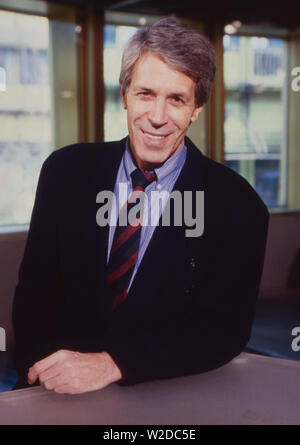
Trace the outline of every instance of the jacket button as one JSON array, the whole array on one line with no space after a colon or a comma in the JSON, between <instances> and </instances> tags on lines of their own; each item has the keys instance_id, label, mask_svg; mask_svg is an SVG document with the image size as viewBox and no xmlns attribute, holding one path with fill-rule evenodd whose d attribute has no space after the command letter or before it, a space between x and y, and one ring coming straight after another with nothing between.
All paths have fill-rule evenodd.
<instances>
[{"instance_id":1,"label":"jacket button","mask_svg":"<svg viewBox=\"0 0 300 445\"><path fill-rule=\"evenodd\" d=\"M195 268L196 265L195 258L191 258L190 261L190 266L194 268Z\"/></svg>"}]
</instances>

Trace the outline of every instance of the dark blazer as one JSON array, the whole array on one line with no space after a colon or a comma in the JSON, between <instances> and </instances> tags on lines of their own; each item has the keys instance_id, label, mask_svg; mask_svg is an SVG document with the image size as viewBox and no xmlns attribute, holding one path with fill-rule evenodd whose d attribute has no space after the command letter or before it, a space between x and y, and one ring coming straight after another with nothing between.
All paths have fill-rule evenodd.
<instances>
[{"instance_id":1,"label":"dark blazer","mask_svg":"<svg viewBox=\"0 0 300 445\"><path fill-rule=\"evenodd\" d=\"M121 158L125 148L125 141L105 143L75 144L53 152L44 163L41 171L23 260L20 268L13 306L13 322L15 334L15 362L20 378L19 386L25 385L28 368L36 361L59 349L71 349L85 352L107 351L119 366L123 376L121 384L129 384L147 380L199 373L221 366L240 353L248 342L263 265L268 221L268 212L264 204L246 180L228 168L205 157L187 137L187 158L173 190L204 190L204 234L197 238L185 237L185 226L157 226L130 289L126 302L111 314L106 311L105 273L109 226L99 227L96 222L96 213L100 206L96 201L96 194L102 190L113 190Z\"/></svg>"}]
</instances>

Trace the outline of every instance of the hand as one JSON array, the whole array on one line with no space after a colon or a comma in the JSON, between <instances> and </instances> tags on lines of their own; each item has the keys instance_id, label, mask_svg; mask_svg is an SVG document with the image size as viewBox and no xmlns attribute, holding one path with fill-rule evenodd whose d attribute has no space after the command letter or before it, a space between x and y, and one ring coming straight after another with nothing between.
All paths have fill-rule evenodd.
<instances>
[{"instance_id":1,"label":"hand","mask_svg":"<svg viewBox=\"0 0 300 445\"><path fill-rule=\"evenodd\" d=\"M104 352L98 353L83 353L66 350L60 350L37 362L29 369L28 376L28 384L34 384L38 378L43 386L49 390L53 390L58 393L65 393L74 394L97 390L102 388L122 378L121 372L108 353Z\"/></svg>"}]
</instances>

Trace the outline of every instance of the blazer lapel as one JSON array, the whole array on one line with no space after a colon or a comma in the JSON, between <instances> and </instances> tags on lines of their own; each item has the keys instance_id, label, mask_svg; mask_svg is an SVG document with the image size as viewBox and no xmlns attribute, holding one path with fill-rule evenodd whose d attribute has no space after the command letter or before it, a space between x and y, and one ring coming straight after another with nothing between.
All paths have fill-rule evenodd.
<instances>
[{"instance_id":1,"label":"blazer lapel","mask_svg":"<svg viewBox=\"0 0 300 445\"><path fill-rule=\"evenodd\" d=\"M88 248L88 253L85 266L86 274L89 278L91 282L86 286L93 291L96 305L101 308L104 299L98 297L103 295L105 287L105 276L109 229L108 225L101 227L97 224L96 217L97 212L100 206L96 201L96 197L99 192L106 190L113 191L119 167L125 147L125 138L119 142L115 143L111 143L111 147L107 147L102 148L100 144L95 149L95 153L92 161L93 165L91 171L89 192L87 198L90 202L89 210L85 219L84 239Z\"/></svg>"}]
</instances>

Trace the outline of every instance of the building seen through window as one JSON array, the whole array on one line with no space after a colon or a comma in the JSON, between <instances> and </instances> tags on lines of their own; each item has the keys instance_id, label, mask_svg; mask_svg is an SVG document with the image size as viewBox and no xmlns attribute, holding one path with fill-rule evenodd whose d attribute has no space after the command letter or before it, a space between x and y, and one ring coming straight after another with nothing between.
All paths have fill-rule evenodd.
<instances>
[{"instance_id":1,"label":"building seen through window","mask_svg":"<svg viewBox=\"0 0 300 445\"><path fill-rule=\"evenodd\" d=\"M286 204L286 155L287 145L286 135L287 131L285 117L287 113L286 97L287 93L286 81L287 63L287 51L285 42L281 39L258 37L242 37L225 35L223 39L224 51L224 73L226 93L225 116L225 156L226 164L238 172L248 180L268 206L282 206Z\"/></svg>"},{"instance_id":2,"label":"building seen through window","mask_svg":"<svg viewBox=\"0 0 300 445\"><path fill-rule=\"evenodd\" d=\"M121 101L121 97L119 81L119 77L121 66L121 60L124 47L129 39L137 30L137 28L132 26L127 26L105 25L104 30L104 50L103 54L104 66L105 100L104 123L104 135L105 141L117 140L124 137L128 134L126 119L126 114L122 108Z\"/></svg>"},{"instance_id":3,"label":"building seen through window","mask_svg":"<svg viewBox=\"0 0 300 445\"><path fill-rule=\"evenodd\" d=\"M25 224L29 221L32 209L38 175L43 161L51 150L51 98L49 80L49 27L47 18L4 11L0 11L0 156L0 226Z\"/></svg>"}]
</instances>

